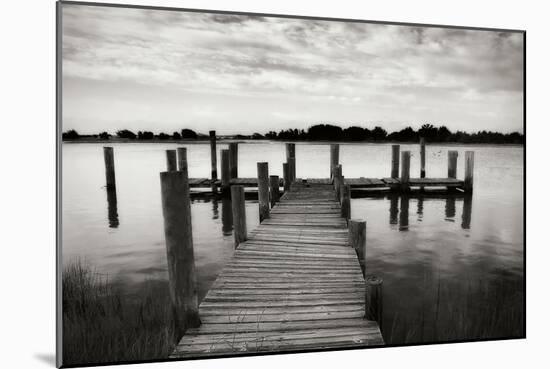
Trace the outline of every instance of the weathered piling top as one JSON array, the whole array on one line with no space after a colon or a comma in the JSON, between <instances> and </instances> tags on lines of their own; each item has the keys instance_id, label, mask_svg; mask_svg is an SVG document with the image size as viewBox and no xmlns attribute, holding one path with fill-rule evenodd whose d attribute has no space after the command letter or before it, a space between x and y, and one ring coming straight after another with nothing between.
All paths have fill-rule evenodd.
<instances>
[{"instance_id":1,"label":"weathered piling top","mask_svg":"<svg viewBox=\"0 0 550 369\"><path fill-rule=\"evenodd\" d=\"M281 201L271 209L270 217L262 222L236 250L234 256L225 267L200 305L199 312L202 324L196 328L188 329L171 356L177 358L242 354L266 351L277 352L380 345L384 342L377 322L365 319L365 282L355 250L349 245L347 223L341 216L341 209L332 186L328 184L309 184L297 182L292 185L292 190L281 197Z\"/></svg>"}]
</instances>

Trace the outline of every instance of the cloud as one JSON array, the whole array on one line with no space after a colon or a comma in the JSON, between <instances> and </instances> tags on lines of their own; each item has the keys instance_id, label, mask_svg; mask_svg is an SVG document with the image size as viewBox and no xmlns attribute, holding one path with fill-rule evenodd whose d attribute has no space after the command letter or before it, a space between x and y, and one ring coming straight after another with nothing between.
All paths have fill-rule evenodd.
<instances>
[{"instance_id":1,"label":"cloud","mask_svg":"<svg viewBox=\"0 0 550 369\"><path fill-rule=\"evenodd\" d=\"M345 109L351 104L369 104L371 113L364 117L364 111L358 112L357 119L388 119L384 106L399 109L410 108L413 119L421 119L420 109L427 118L437 114L448 115L437 104L460 106L467 109L492 109L494 117L464 123L475 127L481 122L490 125L499 120L509 127L522 128L517 118L522 110L521 97L523 89L523 34L365 23L309 20L238 15L87 6L63 4L63 75L65 79L79 80L84 89L87 82L132 84L138 88L166 88L198 94L226 95L248 99L261 96L267 101L290 97L307 101L327 101L336 108ZM236 122L244 118L241 112L223 108ZM447 121L460 121L455 116L442 118ZM289 112L279 111L278 117L288 116ZM482 103L489 99L493 105L488 107ZM413 102L417 107L403 107ZM514 106L500 106L512 102Z\"/></svg>"}]
</instances>

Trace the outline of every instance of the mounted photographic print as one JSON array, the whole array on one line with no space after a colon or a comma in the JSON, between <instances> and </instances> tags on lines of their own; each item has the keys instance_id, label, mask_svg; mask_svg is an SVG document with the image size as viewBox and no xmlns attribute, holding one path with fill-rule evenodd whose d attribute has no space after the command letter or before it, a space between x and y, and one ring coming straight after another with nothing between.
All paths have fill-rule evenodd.
<instances>
[{"instance_id":1,"label":"mounted photographic print","mask_svg":"<svg viewBox=\"0 0 550 369\"><path fill-rule=\"evenodd\" d=\"M305 17L60 1L58 11L58 366L75 366L368 348L391 350L388 346L525 338L525 83L525 31L488 29Z\"/></svg>"}]
</instances>

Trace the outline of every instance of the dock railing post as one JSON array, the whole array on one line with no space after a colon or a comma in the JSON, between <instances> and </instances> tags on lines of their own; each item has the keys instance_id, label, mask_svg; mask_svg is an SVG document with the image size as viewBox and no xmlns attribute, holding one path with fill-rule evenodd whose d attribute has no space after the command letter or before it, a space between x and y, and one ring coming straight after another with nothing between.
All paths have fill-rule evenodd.
<instances>
[{"instance_id":1,"label":"dock railing post","mask_svg":"<svg viewBox=\"0 0 550 369\"><path fill-rule=\"evenodd\" d=\"M291 183L295 181L296 179L296 169L295 148L295 144L293 143L286 143L286 154L287 162L289 165L290 181Z\"/></svg>"},{"instance_id":2,"label":"dock railing post","mask_svg":"<svg viewBox=\"0 0 550 369\"><path fill-rule=\"evenodd\" d=\"M330 147L330 178L332 178L333 174L333 168L339 164L339 144L331 144Z\"/></svg>"},{"instance_id":3,"label":"dock railing post","mask_svg":"<svg viewBox=\"0 0 550 369\"><path fill-rule=\"evenodd\" d=\"M210 145L211 153L211 188L213 193L217 193L217 187L216 183L218 179L217 166L217 160L216 137L216 132L215 130L211 130L210 132L209 130Z\"/></svg>"},{"instance_id":4,"label":"dock railing post","mask_svg":"<svg viewBox=\"0 0 550 369\"><path fill-rule=\"evenodd\" d=\"M270 181L270 197L271 207L275 206L276 203L279 202L280 198L280 193L279 189L280 183L279 176L275 175L272 175L269 177Z\"/></svg>"},{"instance_id":5,"label":"dock railing post","mask_svg":"<svg viewBox=\"0 0 550 369\"><path fill-rule=\"evenodd\" d=\"M400 155L400 145L392 145L392 150L391 171L391 178L396 179L400 178L399 177Z\"/></svg>"},{"instance_id":6,"label":"dock railing post","mask_svg":"<svg viewBox=\"0 0 550 369\"><path fill-rule=\"evenodd\" d=\"M420 178L425 178L426 176L425 166L426 164L426 156L425 139L424 137L420 137Z\"/></svg>"},{"instance_id":7,"label":"dock railing post","mask_svg":"<svg viewBox=\"0 0 550 369\"><path fill-rule=\"evenodd\" d=\"M403 151L401 154L401 175L400 179L401 185L401 189L405 191L409 190L410 170L410 151Z\"/></svg>"},{"instance_id":8,"label":"dock railing post","mask_svg":"<svg viewBox=\"0 0 550 369\"><path fill-rule=\"evenodd\" d=\"M115 169L114 164L114 155L112 147L103 147L104 159L105 166L106 182L106 188L109 190L114 190L116 187Z\"/></svg>"},{"instance_id":9,"label":"dock railing post","mask_svg":"<svg viewBox=\"0 0 550 369\"><path fill-rule=\"evenodd\" d=\"M238 143L230 143L229 146L229 157L230 177L231 179L236 178L238 178Z\"/></svg>"},{"instance_id":10,"label":"dock railing post","mask_svg":"<svg viewBox=\"0 0 550 369\"><path fill-rule=\"evenodd\" d=\"M218 178L217 177L217 161L216 140L216 131L214 130L210 130L212 131L209 131L210 144L211 154L211 178L214 183Z\"/></svg>"},{"instance_id":11,"label":"dock railing post","mask_svg":"<svg viewBox=\"0 0 550 369\"><path fill-rule=\"evenodd\" d=\"M194 259L190 201L187 171L169 171L160 173L162 205L163 213L167 255L170 294L177 332L181 335L189 328L197 327L201 324L198 311L198 295Z\"/></svg>"},{"instance_id":12,"label":"dock railing post","mask_svg":"<svg viewBox=\"0 0 550 369\"><path fill-rule=\"evenodd\" d=\"M222 194L229 194L230 182L230 156L229 151L228 149L224 149L222 150L221 151L221 186Z\"/></svg>"},{"instance_id":13,"label":"dock railing post","mask_svg":"<svg viewBox=\"0 0 550 369\"><path fill-rule=\"evenodd\" d=\"M448 178L451 178L456 179L457 175L457 163L458 151L450 150L448 152Z\"/></svg>"},{"instance_id":14,"label":"dock railing post","mask_svg":"<svg viewBox=\"0 0 550 369\"><path fill-rule=\"evenodd\" d=\"M464 187L464 191L470 194L473 190L474 162L474 152L472 151L466 151L465 154L465 166Z\"/></svg>"},{"instance_id":15,"label":"dock railing post","mask_svg":"<svg viewBox=\"0 0 550 369\"><path fill-rule=\"evenodd\" d=\"M239 244L247 240L246 214L245 203L245 197L244 186L240 185L232 185L231 188L231 193L232 209L234 229L235 247L236 249Z\"/></svg>"},{"instance_id":16,"label":"dock railing post","mask_svg":"<svg viewBox=\"0 0 550 369\"><path fill-rule=\"evenodd\" d=\"M283 163L283 176L284 188L284 192L290 191L290 174L288 161L287 163Z\"/></svg>"},{"instance_id":17,"label":"dock railing post","mask_svg":"<svg viewBox=\"0 0 550 369\"><path fill-rule=\"evenodd\" d=\"M365 319L374 321L378 322L379 327L381 332L383 332L383 289L382 291L383 282L382 278L370 275L365 277Z\"/></svg>"},{"instance_id":18,"label":"dock railing post","mask_svg":"<svg viewBox=\"0 0 550 369\"><path fill-rule=\"evenodd\" d=\"M167 171L177 171L177 157L176 150L166 150L166 155Z\"/></svg>"},{"instance_id":19,"label":"dock railing post","mask_svg":"<svg viewBox=\"0 0 550 369\"><path fill-rule=\"evenodd\" d=\"M351 196L351 191L349 183L342 186L342 192L341 199L342 197L341 206L341 216L347 220L345 221L349 221L351 214L351 206L350 202Z\"/></svg>"},{"instance_id":20,"label":"dock railing post","mask_svg":"<svg viewBox=\"0 0 550 369\"><path fill-rule=\"evenodd\" d=\"M269 183L268 162L258 162L257 165L258 192L259 212L260 223L264 220L270 218L269 192Z\"/></svg>"},{"instance_id":21,"label":"dock railing post","mask_svg":"<svg viewBox=\"0 0 550 369\"><path fill-rule=\"evenodd\" d=\"M188 169L187 158L187 152L186 148L182 147L178 147L176 151L177 151L177 156L178 170L181 171L186 171L186 173Z\"/></svg>"},{"instance_id":22,"label":"dock railing post","mask_svg":"<svg viewBox=\"0 0 550 369\"><path fill-rule=\"evenodd\" d=\"M350 245L356 251L363 275L365 275L365 271L366 243L366 221L358 219L350 219L348 223L348 237Z\"/></svg>"},{"instance_id":23,"label":"dock railing post","mask_svg":"<svg viewBox=\"0 0 550 369\"><path fill-rule=\"evenodd\" d=\"M335 178L334 178L336 194L338 201L340 201L341 191L341 187L343 183L342 172L342 165L340 164L336 167Z\"/></svg>"}]
</instances>

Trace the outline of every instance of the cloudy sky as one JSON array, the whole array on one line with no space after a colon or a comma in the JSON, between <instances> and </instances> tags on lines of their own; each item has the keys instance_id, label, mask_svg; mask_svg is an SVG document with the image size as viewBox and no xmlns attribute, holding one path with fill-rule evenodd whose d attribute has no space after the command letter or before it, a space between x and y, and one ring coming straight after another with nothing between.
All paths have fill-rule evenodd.
<instances>
[{"instance_id":1,"label":"cloudy sky","mask_svg":"<svg viewBox=\"0 0 550 369\"><path fill-rule=\"evenodd\" d=\"M63 87L63 130L75 129L81 133L114 132L121 128L171 132L185 128L205 132L214 128L221 134L264 132L286 128L305 128L316 123L334 123L342 126L357 125L368 127L380 125L390 132L411 125L416 128L424 123L443 124L453 130L474 130L523 131L523 34L324 21L85 6L64 4L62 17Z\"/></svg>"}]
</instances>

